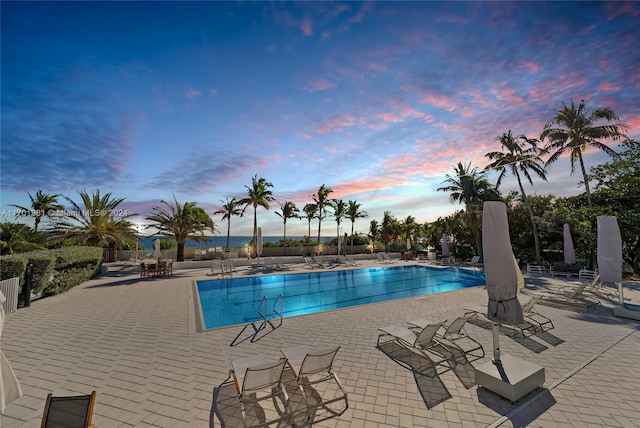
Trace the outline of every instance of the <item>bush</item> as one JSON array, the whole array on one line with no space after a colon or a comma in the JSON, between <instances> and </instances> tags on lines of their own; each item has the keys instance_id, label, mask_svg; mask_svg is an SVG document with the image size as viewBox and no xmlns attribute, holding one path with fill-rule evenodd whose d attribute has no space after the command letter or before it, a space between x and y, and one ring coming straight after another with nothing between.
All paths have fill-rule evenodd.
<instances>
[{"instance_id":1,"label":"bush","mask_svg":"<svg viewBox=\"0 0 640 428\"><path fill-rule=\"evenodd\" d=\"M20 277L21 289L24 284L26 271L28 264L33 264L33 293L42 293L43 297L61 293L89 279L99 271L102 263L103 249L95 247L77 247L65 247L53 250L42 250L19 254L0 256L0 279L8 279L16 276Z\"/></svg>"}]
</instances>

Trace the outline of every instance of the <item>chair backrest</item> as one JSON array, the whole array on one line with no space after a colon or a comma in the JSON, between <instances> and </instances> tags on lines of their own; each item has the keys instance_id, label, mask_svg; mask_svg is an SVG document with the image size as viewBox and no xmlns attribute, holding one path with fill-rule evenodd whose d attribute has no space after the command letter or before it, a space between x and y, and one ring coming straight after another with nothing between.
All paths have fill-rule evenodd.
<instances>
[{"instance_id":1,"label":"chair backrest","mask_svg":"<svg viewBox=\"0 0 640 428\"><path fill-rule=\"evenodd\" d=\"M444 333L444 336L460 334L461 331L463 327L471 317L470 316L468 317L459 317L449 324Z\"/></svg>"},{"instance_id":2,"label":"chair backrest","mask_svg":"<svg viewBox=\"0 0 640 428\"><path fill-rule=\"evenodd\" d=\"M88 395L72 396L54 397L52 393L49 393L46 400L41 426L41 428L86 428L91 426L91 423L96 396L96 392L94 391Z\"/></svg>"},{"instance_id":3,"label":"chair backrest","mask_svg":"<svg viewBox=\"0 0 640 428\"><path fill-rule=\"evenodd\" d=\"M473 264L477 264L479 262L480 256L476 256L478 255L472 257L470 263Z\"/></svg>"},{"instance_id":4,"label":"chair backrest","mask_svg":"<svg viewBox=\"0 0 640 428\"><path fill-rule=\"evenodd\" d=\"M416 339L415 344L420 346L425 347L432 345L434 341L434 338L438 330L441 328L445 321L441 322L430 324L424 327L422 331L418 335Z\"/></svg>"},{"instance_id":5,"label":"chair backrest","mask_svg":"<svg viewBox=\"0 0 640 428\"><path fill-rule=\"evenodd\" d=\"M526 313L532 311L534 306L542 299L542 295L537 295L539 296L534 296L529 299L523 306L522 304L522 309L523 313Z\"/></svg>"},{"instance_id":6,"label":"chair backrest","mask_svg":"<svg viewBox=\"0 0 640 428\"><path fill-rule=\"evenodd\" d=\"M336 355L340 348L339 346L333 348L315 351L307 353L301 365L298 375L299 377L316 373L327 372L331 368Z\"/></svg>"},{"instance_id":7,"label":"chair backrest","mask_svg":"<svg viewBox=\"0 0 640 428\"><path fill-rule=\"evenodd\" d=\"M287 359L280 359L280 360L259 365L247 368L244 377L242 387L242 392L243 396L247 393L263 390L270 390L279 387L282 377L284 369L287 363Z\"/></svg>"}]
</instances>

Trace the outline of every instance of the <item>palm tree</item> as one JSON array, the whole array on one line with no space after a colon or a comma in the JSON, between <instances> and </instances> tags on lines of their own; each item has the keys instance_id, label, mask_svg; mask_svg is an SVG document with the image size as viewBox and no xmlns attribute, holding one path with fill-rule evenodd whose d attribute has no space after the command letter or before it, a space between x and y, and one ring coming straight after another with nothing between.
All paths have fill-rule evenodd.
<instances>
[{"instance_id":1,"label":"palm tree","mask_svg":"<svg viewBox=\"0 0 640 428\"><path fill-rule=\"evenodd\" d=\"M39 224L42 218L53 215L57 211L64 211L64 206L58 203L57 198L62 195L57 194L53 195L44 193L42 190L38 190L34 197L28 192L27 192L31 202L31 207L25 207L18 205L9 205L21 210L16 213L16 217L26 216L30 216L34 217L34 231L37 232Z\"/></svg>"},{"instance_id":2,"label":"palm tree","mask_svg":"<svg viewBox=\"0 0 640 428\"><path fill-rule=\"evenodd\" d=\"M185 202L182 206L177 200L174 195L174 204L161 200L160 202L166 206L162 207L152 207L154 214L145 218L152 222L157 229L159 233L165 236L171 236L177 241L177 261L184 261L184 254L185 244L188 239L197 242L207 241L209 239L205 232L210 231L214 234L217 230L213 221L202 208L198 207L196 202Z\"/></svg>"},{"instance_id":3,"label":"palm tree","mask_svg":"<svg viewBox=\"0 0 640 428\"><path fill-rule=\"evenodd\" d=\"M18 252L25 252L43 249L47 239L45 234L36 232L34 229L25 224L17 223L4 222L0 224L0 255L11 254Z\"/></svg>"},{"instance_id":4,"label":"palm tree","mask_svg":"<svg viewBox=\"0 0 640 428\"><path fill-rule=\"evenodd\" d=\"M256 173L252 179L251 186L244 185L248 192L248 196L240 201L240 204L245 205L245 209L251 205L254 210L253 233L253 244L251 249L252 257L257 257L257 208L261 206L268 210L270 209L269 203L275 200L270 189L274 186L264 178L258 178Z\"/></svg>"},{"instance_id":5,"label":"palm tree","mask_svg":"<svg viewBox=\"0 0 640 428\"><path fill-rule=\"evenodd\" d=\"M372 243L372 253L375 246L375 242L379 240L380 240L381 234L381 228L377 220L374 219L370 221L370 224L369 231L368 235Z\"/></svg>"},{"instance_id":6,"label":"palm tree","mask_svg":"<svg viewBox=\"0 0 640 428\"><path fill-rule=\"evenodd\" d=\"M553 152L547 161L546 165L553 163L563 154L569 152L571 164L571 175L575 170L575 161L579 162L584 182L589 209L593 207L588 177L583 158L583 153L589 146L603 151L612 157L617 157L616 152L599 140L606 140L617 141L628 137L622 133L628 126L618 123L610 124L611 121L619 121L618 117L610 107L598 108L592 111L586 108L582 99L577 109L572 99L570 105L562 104L562 108L558 110L556 116L547 122L541 135L540 140L547 140L547 144L544 149L545 153ZM606 120L606 124L597 125L601 120Z\"/></svg>"},{"instance_id":7,"label":"palm tree","mask_svg":"<svg viewBox=\"0 0 640 428\"><path fill-rule=\"evenodd\" d=\"M333 215L336 221L337 227L337 238L336 242L337 248L337 254L340 255L340 224L342 219L346 215L347 203L340 199L334 199L329 202L329 205L334 211Z\"/></svg>"},{"instance_id":8,"label":"palm tree","mask_svg":"<svg viewBox=\"0 0 640 428\"><path fill-rule=\"evenodd\" d=\"M329 202L328 195L333 192L333 189L325 186L323 183L319 188L317 193L313 195L314 202L317 208L317 217L319 222L318 227L318 240L317 238L318 248L317 253L319 254L320 250L320 246L321 226L322 219L326 217L326 206Z\"/></svg>"},{"instance_id":9,"label":"palm tree","mask_svg":"<svg viewBox=\"0 0 640 428\"><path fill-rule=\"evenodd\" d=\"M223 214L222 220L227 220L227 234L226 247L228 251L230 244L230 222L232 216L238 216L242 217L244 212L241 208L242 203L234 198L233 197L230 201L228 197L224 197L226 198L226 203L223 201L222 209L215 211L214 214Z\"/></svg>"},{"instance_id":10,"label":"palm tree","mask_svg":"<svg viewBox=\"0 0 640 428\"><path fill-rule=\"evenodd\" d=\"M411 239L412 235L420 228L420 224L416 223L414 216L408 215L401 223L401 229L404 236L404 240Z\"/></svg>"},{"instance_id":11,"label":"palm tree","mask_svg":"<svg viewBox=\"0 0 640 428\"><path fill-rule=\"evenodd\" d=\"M460 162L454 167L455 175L446 174L444 182L449 185L436 189L439 191L446 191L451 192L450 202L465 203L465 209L478 253L482 258L482 249L480 229L480 221L482 209L482 205L485 200L495 200L499 199L499 193L497 188L493 187L485 177L484 173L478 171L477 167L472 167L470 162L464 165Z\"/></svg>"},{"instance_id":12,"label":"palm tree","mask_svg":"<svg viewBox=\"0 0 640 428\"><path fill-rule=\"evenodd\" d=\"M280 203L281 212L276 212L277 215L283 219L284 227L284 236L283 240L284 246L283 252L286 257L286 223L289 218L299 218L299 210L292 201L285 201L284 203Z\"/></svg>"},{"instance_id":13,"label":"palm tree","mask_svg":"<svg viewBox=\"0 0 640 428\"><path fill-rule=\"evenodd\" d=\"M315 204L311 204L309 203L304 206L303 210L305 214L304 219L305 217L308 221L308 239L309 243L311 240L310 236L311 230L311 223L312 219L316 217L317 209L317 205ZM310 255L309 248L307 245L307 255Z\"/></svg>"},{"instance_id":14,"label":"palm tree","mask_svg":"<svg viewBox=\"0 0 640 428\"><path fill-rule=\"evenodd\" d=\"M396 220L394 216L392 216L390 211L384 211L382 223L380 229L381 239L385 246L385 251L388 251L388 245L390 240L394 235L394 226L393 224Z\"/></svg>"},{"instance_id":15,"label":"palm tree","mask_svg":"<svg viewBox=\"0 0 640 428\"><path fill-rule=\"evenodd\" d=\"M354 226L356 219L360 218L364 218L368 217L366 212L360 210L361 204L353 200L349 200L347 209L346 213L346 217L352 222L351 233L351 243L350 241L351 249L351 254L353 254L353 244L354 230Z\"/></svg>"},{"instance_id":16,"label":"palm tree","mask_svg":"<svg viewBox=\"0 0 640 428\"><path fill-rule=\"evenodd\" d=\"M523 187L520 172L525 177L530 184L533 184L530 172L531 170L540 178L545 181L547 180L543 162L540 157L537 145L538 141L534 139L530 139L523 135L515 137L512 134L510 129L508 132L495 138L502 144L503 151L499 152L498 151L490 152L485 155L492 163L485 167L485 171L490 169L500 171L496 185L498 188L508 169L516 177L523 201L528 211L532 225L537 264L541 265L540 246L538 232L533 209Z\"/></svg>"},{"instance_id":17,"label":"palm tree","mask_svg":"<svg viewBox=\"0 0 640 428\"><path fill-rule=\"evenodd\" d=\"M90 195L87 191L78 192L82 202L77 203L68 197L64 197L71 205L71 210L62 218L55 223L54 230L70 236L86 245L102 247L108 247L108 261L117 261L117 247L122 245L126 238L137 239L136 227L126 219L136 214L119 208L125 198L112 198L112 193L106 193L102 197L98 189Z\"/></svg>"}]
</instances>

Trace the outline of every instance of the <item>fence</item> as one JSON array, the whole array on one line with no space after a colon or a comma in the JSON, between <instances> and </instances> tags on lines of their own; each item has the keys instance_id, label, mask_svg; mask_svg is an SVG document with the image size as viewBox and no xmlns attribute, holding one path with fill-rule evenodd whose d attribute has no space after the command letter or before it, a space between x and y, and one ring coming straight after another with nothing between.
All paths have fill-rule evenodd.
<instances>
[{"instance_id":1,"label":"fence","mask_svg":"<svg viewBox=\"0 0 640 428\"><path fill-rule=\"evenodd\" d=\"M5 296L6 300L3 304L5 313L9 313L17 311L18 302L19 286L19 277L15 277L6 280L0 281L0 290Z\"/></svg>"}]
</instances>

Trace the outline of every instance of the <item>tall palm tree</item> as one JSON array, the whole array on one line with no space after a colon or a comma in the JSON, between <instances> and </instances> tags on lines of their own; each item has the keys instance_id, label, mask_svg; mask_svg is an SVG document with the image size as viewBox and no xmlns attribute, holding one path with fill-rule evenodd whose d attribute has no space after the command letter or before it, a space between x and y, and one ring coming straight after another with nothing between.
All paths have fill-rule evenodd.
<instances>
[{"instance_id":1,"label":"tall palm tree","mask_svg":"<svg viewBox=\"0 0 640 428\"><path fill-rule=\"evenodd\" d=\"M281 212L276 212L277 215L283 219L284 227L284 235L283 242L284 248L283 252L286 257L286 226L288 218L299 218L299 210L292 201L285 201L284 203L280 203Z\"/></svg>"},{"instance_id":2,"label":"tall palm tree","mask_svg":"<svg viewBox=\"0 0 640 428\"><path fill-rule=\"evenodd\" d=\"M62 195L57 194L53 195L44 193L40 188L33 197L29 192L27 192L31 202L31 207L25 207L18 205L9 205L19 209L20 210L16 213L16 217L28 216L34 217L34 231L38 232L38 227L42 218L50 216L56 212L64 210L64 206L58 203L57 198Z\"/></svg>"},{"instance_id":3,"label":"tall palm tree","mask_svg":"<svg viewBox=\"0 0 640 428\"><path fill-rule=\"evenodd\" d=\"M470 162L465 165L460 162L454 167L455 175L446 174L444 182L448 185L438 188L437 191L444 191L451 192L450 197L451 202L465 203L465 210L474 239L478 253L482 258L482 249L480 227L480 222L482 209L482 205L485 200L495 200L499 199L499 193L497 188L493 187L485 177L484 173L479 171L477 167L473 167Z\"/></svg>"},{"instance_id":4,"label":"tall palm tree","mask_svg":"<svg viewBox=\"0 0 640 428\"><path fill-rule=\"evenodd\" d=\"M330 207L334 210L333 215L335 219L337 227L337 242L336 240L337 248L337 254L340 255L340 224L345 215L346 215L347 203L340 199L334 199L329 202Z\"/></svg>"},{"instance_id":5,"label":"tall palm tree","mask_svg":"<svg viewBox=\"0 0 640 428\"><path fill-rule=\"evenodd\" d=\"M394 235L394 226L393 224L396 220L394 216L392 215L390 211L385 211L383 215L383 219L380 227L381 239L385 247L385 251L388 251L388 246L390 239L392 239Z\"/></svg>"},{"instance_id":6,"label":"tall palm tree","mask_svg":"<svg viewBox=\"0 0 640 428\"><path fill-rule=\"evenodd\" d=\"M490 152L485 155L491 162L484 170L495 170L500 171L496 185L496 187L499 187L508 170L516 177L520 191L522 199L528 211L532 226L537 264L541 265L540 246L538 232L533 209L523 187L522 181L520 173L525 177L530 184L533 184L530 171L534 172L538 177L545 181L547 180L544 166L537 146L538 140L527 138L524 134L514 137L510 131L495 138L501 143L503 151L498 151Z\"/></svg>"},{"instance_id":7,"label":"tall palm tree","mask_svg":"<svg viewBox=\"0 0 640 428\"><path fill-rule=\"evenodd\" d=\"M616 152L600 140L607 140L616 141L627 138L623 131L628 129L626 125L618 123L608 123L619 119L612 109L608 107L596 109L592 111L586 108L583 99L577 107L572 99L569 106L563 102L555 117L547 122L539 139L548 141L544 149L546 153L553 152L545 164L549 165L554 162L564 153L570 153L571 169L571 175L575 170L575 162L578 160L583 177L588 206L593 208L587 172L584 164L583 153L589 146L603 151L612 157L617 157ZM604 120L606 124L597 124Z\"/></svg>"},{"instance_id":8,"label":"tall palm tree","mask_svg":"<svg viewBox=\"0 0 640 428\"><path fill-rule=\"evenodd\" d=\"M248 196L240 201L240 204L245 205L245 211L248 206L252 206L254 210L253 233L253 243L251 251L253 257L257 257L257 209L260 205L268 211L270 207L269 203L275 200L272 193L272 191L268 189L273 187L273 184L264 178L258 178L256 173L252 179L251 186L244 185L247 190Z\"/></svg>"},{"instance_id":9,"label":"tall palm tree","mask_svg":"<svg viewBox=\"0 0 640 428\"><path fill-rule=\"evenodd\" d=\"M308 241L311 242L310 234L311 232L311 223L312 219L316 217L317 211L317 206L318 205L309 203L304 206L303 210L305 214L303 217L307 219L308 223ZM307 255L310 255L309 247L307 247Z\"/></svg>"},{"instance_id":10,"label":"tall palm tree","mask_svg":"<svg viewBox=\"0 0 640 428\"><path fill-rule=\"evenodd\" d=\"M318 190L313 196L314 201L317 208L318 228L318 233L317 238L318 248L317 253L319 253L320 249L321 224L324 217L326 217L326 207L329 202L328 195L333 192L333 189L325 186L323 183Z\"/></svg>"},{"instance_id":11,"label":"tall palm tree","mask_svg":"<svg viewBox=\"0 0 640 428\"><path fill-rule=\"evenodd\" d=\"M177 261L184 261L184 254L185 244L188 239L197 242L207 241L209 236L205 235L206 230L215 233L217 229L213 221L202 208L198 207L196 202L185 202L182 206L177 200L174 195L174 205L164 200L160 201L165 207L152 207L153 214L146 217L158 230L159 233L165 236L171 236L177 241Z\"/></svg>"},{"instance_id":12,"label":"tall palm tree","mask_svg":"<svg viewBox=\"0 0 640 428\"><path fill-rule=\"evenodd\" d=\"M404 240L411 239L412 235L413 235L419 230L420 226L415 220L414 216L408 215L401 223L401 229L404 236Z\"/></svg>"},{"instance_id":13,"label":"tall palm tree","mask_svg":"<svg viewBox=\"0 0 640 428\"><path fill-rule=\"evenodd\" d=\"M228 251L230 244L230 224L232 216L238 216L242 217L244 212L241 206L242 206L241 202L233 198L230 201L228 197L225 197L226 203L223 201L222 209L215 211L214 214L223 214L222 220L227 220L227 232L226 247Z\"/></svg>"},{"instance_id":14,"label":"tall palm tree","mask_svg":"<svg viewBox=\"0 0 640 428\"><path fill-rule=\"evenodd\" d=\"M346 212L346 217L350 220L352 224L351 229L351 238L350 243L351 249L350 253L353 254L353 244L354 230L354 226L356 219L361 218L365 218L369 215L364 211L360 211L361 204L353 200L348 200L348 206Z\"/></svg>"},{"instance_id":15,"label":"tall palm tree","mask_svg":"<svg viewBox=\"0 0 640 428\"><path fill-rule=\"evenodd\" d=\"M377 241L380 240L381 234L381 229L380 225L377 221L377 220L374 219L370 221L370 223L368 235L371 241L372 245L371 249L373 250Z\"/></svg>"},{"instance_id":16,"label":"tall palm tree","mask_svg":"<svg viewBox=\"0 0 640 428\"><path fill-rule=\"evenodd\" d=\"M54 230L69 236L89 246L108 247L108 261L117 261L117 247L123 244L126 238L138 239L135 226L126 219L137 214L119 208L125 198L112 198L112 193L107 193L101 196L99 188L90 195L86 190L78 192L82 202L77 203L68 197L64 197L71 205L71 210L68 211L67 216L61 218L54 224Z\"/></svg>"}]
</instances>

